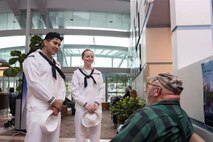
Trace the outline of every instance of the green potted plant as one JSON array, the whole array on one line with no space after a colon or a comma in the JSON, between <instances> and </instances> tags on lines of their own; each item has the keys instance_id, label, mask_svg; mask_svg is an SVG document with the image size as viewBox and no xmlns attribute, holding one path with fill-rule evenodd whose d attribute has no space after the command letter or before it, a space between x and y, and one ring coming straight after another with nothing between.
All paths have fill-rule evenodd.
<instances>
[{"instance_id":1,"label":"green potted plant","mask_svg":"<svg viewBox=\"0 0 213 142\"><path fill-rule=\"evenodd\" d=\"M17 50L12 50L10 53L11 57L12 58L10 58L8 63L4 63L0 66L5 67L9 67L5 70L4 71L3 75L6 77L14 77L19 76L21 72L23 72L22 64L24 60L27 56L25 53L21 53L21 51ZM30 41L30 52L33 52L38 49L42 48L43 42L42 38L38 35L34 35L34 37L33 35ZM18 81L20 82L18 86L16 87L16 91L20 93L21 92L22 84L22 80L20 76L20 79ZM15 67L14 64L16 64L18 61L19 65L20 66Z\"/></svg>"},{"instance_id":2,"label":"green potted plant","mask_svg":"<svg viewBox=\"0 0 213 142\"><path fill-rule=\"evenodd\" d=\"M111 106L111 110L114 115L117 115L118 122L119 124L123 124L128 117L133 114L136 110L145 106L145 100L139 97L126 97L121 99L113 105Z\"/></svg>"}]
</instances>

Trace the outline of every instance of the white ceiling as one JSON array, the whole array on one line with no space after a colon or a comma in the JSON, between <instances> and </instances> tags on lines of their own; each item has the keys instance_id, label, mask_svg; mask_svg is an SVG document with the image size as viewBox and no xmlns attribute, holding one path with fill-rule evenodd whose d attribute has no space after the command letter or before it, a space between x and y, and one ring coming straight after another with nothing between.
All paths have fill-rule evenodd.
<instances>
[{"instance_id":1,"label":"white ceiling","mask_svg":"<svg viewBox=\"0 0 213 142\"><path fill-rule=\"evenodd\" d=\"M155 0L153 6L152 13L151 11L150 17L147 24L147 27L151 28L160 27L170 27L170 5L169 1L171 0Z\"/></svg>"},{"instance_id":2,"label":"white ceiling","mask_svg":"<svg viewBox=\"0 0 213 142\"><path fill-rule=\"evenodd\" d=\"M130 0L31 0L31 5L33 9L38 9L42 12L48 11L46 10L49 9L58 9L77 10L86 10L97 11L108 12L125 13L129 13L130 9ZM0 11L7 11L11 9L13 10L16 9L26 9L27 4L27 0L0 0Z\"/></svg>"}]
</instances>

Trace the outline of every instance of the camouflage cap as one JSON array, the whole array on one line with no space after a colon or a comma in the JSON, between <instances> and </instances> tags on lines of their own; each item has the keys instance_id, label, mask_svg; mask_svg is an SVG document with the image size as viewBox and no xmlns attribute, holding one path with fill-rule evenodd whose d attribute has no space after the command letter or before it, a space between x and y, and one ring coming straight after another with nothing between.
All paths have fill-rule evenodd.
<instances>
[{"instance_id":1,"label":"camouflage cap","mask_svg":"<svg viewBox=\"0 0 213 142\"><path fill-rule=\"evenodd\" d=\"M156 77L155 76L153 80L158 80L162 85L164 87L170 91L171 91L175 94L177 95L181 95L179 94L181 93L183 89L182 85L182 81L176 76L172 75L168 73L160 73L162 74L158 74Z\"/></svg>"}]
</instances>

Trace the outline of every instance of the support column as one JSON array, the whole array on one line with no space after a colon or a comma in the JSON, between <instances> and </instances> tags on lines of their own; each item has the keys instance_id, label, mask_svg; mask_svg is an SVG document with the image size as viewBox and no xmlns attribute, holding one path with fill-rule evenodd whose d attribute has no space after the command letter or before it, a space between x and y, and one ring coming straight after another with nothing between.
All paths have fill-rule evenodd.
<instances>
[{"instance_id":1,"label":"support column","mask_svg":"<svg viewBox=\"0 0 213 142\"><path fill-rule=\"evenodd\" d=\"M26 25L25 34L26 38L25 43L25 53L28 53L29 49L29 37L31 26L31 0L27 0L27 10Z\"/></svg>"},{"instance_id":2,"label":"support column","mask_svg":"<svg viewBox=\"0 0 213 142\"><path fill-rule=\"evenodd\" d=\"M213 55L212 36L212 29L211 24L212 18L212 9L211 0L175 0L170 0L170 4L171 26L172 33L173 61L173 68L175 69L179 69L189 65L205 58Z\"/></svg>"}]
</instances>

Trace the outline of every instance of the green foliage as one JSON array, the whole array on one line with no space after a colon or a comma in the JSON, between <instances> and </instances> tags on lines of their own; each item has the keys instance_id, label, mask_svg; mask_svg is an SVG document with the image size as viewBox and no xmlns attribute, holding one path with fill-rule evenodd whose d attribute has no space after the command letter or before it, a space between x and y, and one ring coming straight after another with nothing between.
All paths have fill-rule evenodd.
<instances>
[{"instance_id":1,"label":"green foliage","mask_svg":"<svg viewBox=\"0 0 213 142\"><path fill-rule=\"evenodd\" d=\"M116 75L114 76L110 78L109 77L108 83L127 83L128 81L128 77L125 75Z\"/></svg>"},{"instance_id":2,"label":"green foliage","mask_svg":"<svg viewBox=\"0 0 213 142\"><path fill-rule=\"evenodd\" d=\"M16 77L22 70L22 64L24 60L27 56L25 53L20 53L22 52L18 50L14 50L10 52L10 55L13 57L9 59L9 64L6 65L6 63L4 66L10 67L8 68L4 71L4 76L9 77ZM19 63L19 67L13 67L12 65L16 64L17 62Z\"/></svg>"},{"instance_id":3,"label":"green foliage","mask_svg":"<svg viewBox=\"0 0 213 142\"><path fill-rule=\"evenodd\" d=\"M139 97L126 97L124 98L123 98L117 102L112 106L111 105L111 109L112 113L118 116L118 121L121 123L123 123L129 116L133 114L136 110L145 106L145 100Z\"/></svg>"},{"instance_id":4,"label":"green foliage","mask_svg":"<svg viewBox=\"0 0 213 142\"><path fill-rule=\"evenodd\" d=\"M37 49L41 49L43 46L43 41L40 35L35 35L31 38L30 43L30 45L29 46L31 51L36 51Z\"/></svg>"},{"instance_id":5,"label":"green foliage","mask_svg":"<svg viewBox=\"0 0 213 142\"><path fill-rule=\"evenodd\" d=\"M24 60L27 56L25 53L20 53L22 52L18 50L14 50L10 52L11 58L9 60L9 64L6 65L6 63L4 66L10 67L6 69L3 74L5 75L3 76L10 77L15 77L19 75L22 71L23 70L22 65L22 64ZM19 84L16 89L19 92L21 92L22 84L23 83L19 83ZM19 63L19 67L14 67L13 65L17 63L17 62Z\"/></svg>"},{"instance_id":6,"label":"green foliage","mask_svg":"<svg viewBox=\"0 0 213 142\"><path fill-rule=\"evenodd\" d=\"M4 63L0 66L3 67L9 67L5 70L4 71L4 76L9 77L15 77L19 75L23 70L22 64L24 60L27 56L25 53L20 53L22 52L18 50L14 50L10 52L11 58L9 59L9 63ZM36 51L37 49L41 49L43 46L43 42L42 38L38 35L34 35L33 37L32 35L30 46L30 52ZM19 84L16 89L19 93L21 91L22 85L22 79ZM13 65L17 63L18 61L19 65L18 67L14 67Z\"/></svg>"}]
</instances>

